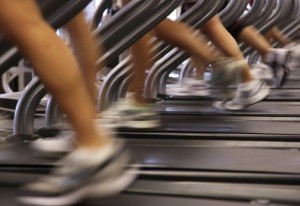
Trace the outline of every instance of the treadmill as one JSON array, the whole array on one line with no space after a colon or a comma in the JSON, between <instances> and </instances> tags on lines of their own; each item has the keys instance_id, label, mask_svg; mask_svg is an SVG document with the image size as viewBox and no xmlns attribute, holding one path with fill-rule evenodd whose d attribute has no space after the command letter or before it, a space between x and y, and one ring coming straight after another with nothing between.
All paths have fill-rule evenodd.
<instances>
[{"instance_id":1,"label":"treadmill","mask_svg":"<svg viewBox=\"0 0 300 206\"><path fill-rule=\"evenodd\" d=\"M300 198L298 185L300 168L298 168L300 157L295 149L291 150L273 149L257 149L225 147L196 147L192 145L152 145L146 142L128 144L138 164L128 166L141 168L139 172L140 176L136 182L121 195L103 200L89 200L80 205L114 205L122 203L127 205L152 204L196 205L231 205L235 206L252 205L299 205ZM9 143L1 145L0 158L1 195L0 199L7 205L17 205L12 199L17 185L47 173L55 162L40 159L36 151L32 150L28 144L15 144Z\"/></svg>"}]
</instances>

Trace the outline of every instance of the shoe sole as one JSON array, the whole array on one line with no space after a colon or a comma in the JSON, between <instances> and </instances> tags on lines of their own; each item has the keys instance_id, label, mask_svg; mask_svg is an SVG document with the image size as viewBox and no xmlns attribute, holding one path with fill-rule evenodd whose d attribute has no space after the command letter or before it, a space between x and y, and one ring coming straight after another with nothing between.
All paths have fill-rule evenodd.
<instances>
[{"instance_id":1,"label":"shoe sole","mask_svg":"<svg viewBox=\"0 0 300 206\"><path fill-rule=\"evenodd\" d=\"M135 129L146 129L157 128L161 126L161 122L157 120L153 120L155 121L132 121L120 122L111 124L106 122L103 122L102 125L107 128L112 129L128 128Z\"/></svg>"},{"instance_id":2,"label":"shoe sole","mask_svg":"<svg viewBox=\"0 0 300 206\"><path fill-rule=\"evenodd\" d=\"M191 91L187 92L170 92L166 94L169 96L188 96L186 97L191 96L209 96L211 95L209 91L196 91L192 92Z\"/></svg>"},{"instance_id":3,"label":"shoe sole","mask_svg":"<svg viewBox=\"0 0 300 206\"><path fill-rule=\"evenodd\" d=\"M175 93L177 94L173 93L175 94L168 94L168 96L175 97L173 96L178 97L190 97L197 96L201 96L206 97L204 96L209 96L212 94L208 93L183 93L185 94L181 93Z\"/></svg>"},{"instance_id":4,"label":"shoe sole","mask_svg":"<svg viewBox=\"0 0 300 206\"><path fill-rule=\"evenodd\" d=\"M149 121L145 122L141 121L126 121L128 122L121 124L123 125L119 125L120 127L118 128L124 128L141 129L146 129L157 128L161 126L161 125L160 121Z\"/></svg>"},{"instance_id":5,"label":"shoe sole","mask_svg":"<svg viewBox=\"0 0 300 206\"><path fill-rule=\"evenodd\" d=\"M248 107L259 102L268 97L271 91L269 87L265 87L263 90L256 95L249 99L250 100L246 102L245 105L247 107Z\"/></svg>"},{"instance_id":6,"label":"shoe sole","mask_svg":"<svg viewBox=\"0 0 300 206\"><path fill-rule=\"evenodd\" d=\"M223 110L222 111L226 110L224 106L224 103L222 101L218 101L213 103L213 107L219 110Z\"/></svg>"},{"instance_id":7,"label":"shoe sole","mask_svg":"<svg viewBox=\"0 0 300 206\"><path fill-rule=\"evenodd\" d=\"M69 194L63 196L55 197L22 197L18 198L18 202L19 202L25 205L38 206L67 206L72 205L78 203L84 199L93 197L102 198L115 195L121 192L131 185L137 177L138 173L138 169L132 168L132 169L125 171L123 175L117 179L101 182L101 184L87 185Z\"/></svg>"}]
</instances>

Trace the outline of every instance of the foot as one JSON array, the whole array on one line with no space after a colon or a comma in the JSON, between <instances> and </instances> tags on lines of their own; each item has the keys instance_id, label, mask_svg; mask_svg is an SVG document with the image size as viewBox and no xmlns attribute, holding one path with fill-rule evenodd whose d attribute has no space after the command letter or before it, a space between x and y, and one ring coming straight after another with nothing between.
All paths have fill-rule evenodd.
<instances>
[{"instance_id":1,"label":"foot","mask_svg":"<svg viewBox=\"0 0 300 206\"><path fill-rule=\"evenodd\" d=\"M237 60L233 58L223 58L213 63L212 66L213 67L212 72L210 83L211 85L219 87L226 87L230 85L236 84L239 81L241 73L247 63L243 60Z\"/></svg>"},{"instance_id":2,"label":"foot","mask_svg":"<svg viewBox=\"0 0 300 206\"><path fill-rule=\"evenodd\" d=\"M261 63L257 64L255 64L251 65L251 73L255 78L265 80L269 80L273 78L273 75L272 70L268 65Z\"/></svg>"},{"instance_id":3,"label":"foot","mask_svg":"<svg viewBox=\"0 0 300 206\"><path fill-rule=\"evenodd\" d=\"M160 126L160 121L159 116L153 109L150 105L140 105L136 104L132 98L127 98L126 100L121 100L114 105L110 108L102 113L99 120L101 124L105 127L112 128L134 128L138 129L145 128L155 128Z\"/></svg>"},{"instance_id":4,"label":"foot","mask_svg":"<svg viewBox=\"0 0 300 206\"><path fill-rule=\"evenodd\" d=\"M265 63L270 66L273 70L273 74L276 81L276 87L279 88L285 85L287 81L291 71L289 65L289 64L291 60L291 51L286 49L270 49L268 54L265 57L263 61Z\"/></svg>"},{"instance_id":5,"label":"foot","mask_svg":"<svg viewBox=\"0 0 300 206\"><path fill-rule=\"evenodd\" d=\"M207 87L206 82L202 80L198 80L189 78L185 78L180 84L177 84L169 88L168 87L167 93L168 95L175 96L209 96L210 94L210 92L208 88Z\"/></svg>"},{"instance_id":6,"label":"foot","mask_svg":"<svg viewBox=\"0 0 300 206\"><path fill-rule=\"evenodd\" d=\"M23 188L22 192L23 194L17 199L22 203L26 205L51 206L72 205L86 198L95 197L99 198L113 195L122 191L132 183L136 176L137 172L132 169L128 169L125 167L129 162L129 156L124 148L124 144L119 140L115 140L98 149L81 148L73 151L58 163L58 165L51 174L45 177L39 181L28 185Z\"/></svg>"},{"instance_id":7,"label":"foot","mask_svg":"<svg viewBox=\"0 0 300 206\"><path fill-rule=\"evenodd\" d=\"M219 109L222 108L227 109L225 110L230 110L234 111L243 110L252 105L261 101L266 98L269 94L270 92L270 88L261 80L253 80L251 82L239 85L235 96L232 100L228 101L224 101L215 103L215 107Z\"/></svg>"},{"instance_id":8,"label":"foot","mask_svg":"<svg viewBox=\"0 0 300 206\"><path fill-rule=\"evenodd\" d=\"M30 143L31 148L32 148L39 153L42 157L51 158L60 158L68 153L69 153L74 150L77 145L76 138L76 133L72 130L61 130L61 132L56 136L52 138L42 139L37 140ZM104 136L108 138L114 139L117 137L116 136L113 131L112 131L107 128L100 127L98 120L95 120L96 127L98 127L101 132Z\"/></svg>"},{"instance_id":9,"label":"foot","mask_svg":"<svg viewBox=\"0 0 300 206\"><path fill-rule=\"evenodd\" d=\"M272 68L268 65L263 63L258 63L260 64L252 64L251 67L251 73L254 78L259 79L260 79L266 82L267 84L268 85L273 87L275 83L274 80L274 76Z\"/></svg>"},{"instance_id":10,"label":"foot","mask_svg":"<svg viewBox=\"0 0 300 206\"><path fill-rule=\"evenodd\" d=\"M76 140L74 131L68 130L70 131L64 131L59 134L59 135L52 138L45 139L41 139L31 142L30 145L33 149L39 152L40 152L43 157L52 158L59 158L66 154L74 149L76 144Z\"/></svg>"},{"instance_id":11,"label":"foot","mask_svg":"<svg viewBox=\"0 0 300 206\"><path fill-rule=\"evenodd\" d=\"M294 70L300 68L300 63L299 59L300 55L300 44L296 42L294 42L290 43L291 44L285 46L284 48L290 51L291 51L291 59L289 63L288 62L288 67L292 70Z\"/></svg>"}]
</instances>

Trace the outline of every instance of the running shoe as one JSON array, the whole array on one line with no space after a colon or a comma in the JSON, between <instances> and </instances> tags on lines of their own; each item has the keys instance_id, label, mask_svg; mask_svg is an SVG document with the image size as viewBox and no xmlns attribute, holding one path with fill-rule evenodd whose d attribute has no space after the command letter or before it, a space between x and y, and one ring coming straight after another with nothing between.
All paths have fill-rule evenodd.
<instances>
[{"instance_id":1,"label":"running shoe","mask_svg":"<svg viewBox=\"0 0 300 206\"><path fill-rule=\"evenodd\" d=\"M269 95L270 91L269 85L268 87L265 82L261 80L254 80L249 83L241 84L239 85L235 96L232 100L228 101L220 101L215 103L214 106L219 109L222 108L228 110L234 110L232 111L239 110L243 110L252 105L261 101Z\"/></svg>"},{"instance_id":2,"label":"running shoe","mask_svg":"<svg viewBox=\"0 0 300 206\"><path fill-rule=\"evenodd\" d=\"M112 140L110 143L98 149L89 149L87 148L77 149L71 152L57 164L58 166L54 169L52 173L46 176L37 182L29 184L22 188L22 193L18 199L21 203L26 205L47 206L61 206L72 205L89 198L100 198L117 194L129 186L134 180L137 174L136 169L129 169L126 167L130 160L128 153L124 146L124 143L119 140Z\"/></svg>"},{"instance_id":3,"label":"running shoe","mask_svg":"<svg viewBox=\"0 0 300 206\"><path fill-rule=\"evenodd\" d=\"M167 89L167 94L171 96L209 96L210 94L210 92L204 80L198 80L190 78L185 78L181 83L173 85Z\"/></svg>"},{"instance_id":4,"label":"running shoe","mask_svg":"<svg viewBox=\"0 0 300 206\"><path fill-rule=\"evenodd\" d=\"M155 112L153 108L150 104L148 105L137 105L133 99L134 98L128 98L121 100L110 108L99 115L99 119L100 123L105 127L112 128L134 128L138 129L149 128L155 128L160 126L160 122L159 115Z\"/></svg>"}]
</instances>

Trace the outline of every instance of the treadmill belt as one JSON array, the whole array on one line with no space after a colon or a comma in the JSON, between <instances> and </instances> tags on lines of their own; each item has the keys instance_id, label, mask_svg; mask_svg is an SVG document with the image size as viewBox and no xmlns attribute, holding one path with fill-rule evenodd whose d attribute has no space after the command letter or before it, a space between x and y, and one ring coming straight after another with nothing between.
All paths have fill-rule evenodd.
<instances>
[{"instance_id":1,"label":"treadmill belt","mask_svg":"<svg viewBox=\"0 0 300 206\"><path fill-rule=\"evenodd\" d=\"M283 185L268 185L258 184L254 185L225 183L216 183L173 181L149 181L145 181L138 181L134 183L132 187L128 189L130 193L131 192L143 194L170 195L185 197L215 198L221 200L237 200L251 203L255 205L270 205L275 203L300 205L300 189L298 186L292 187L287 187ZM261 203L265 202L265 204Z\"/></svg>"},{"instance_id":2,"label":"treadmill belt","mask_svg":"<svg viewBox=\"0 0 300 206\"><path fill-rule=\"evenodd\" d=\"M249 107L244 111L232 111L220 110L214 107L212 101L168 101L156 104L156 110L163 114L191 114L193 115L198 114L214 116L218 115L221 116L264 116L264 117L269 116L274 117L272 116L283 117L300 117L300 102L260 102L254 105Z\"/></svg>"},{"instance_id":3,"label":"treadmill belt","mask_svg":"<svg viewBox=\"0 0 300 206\"><path fill-rule=\"evenodd\" d=\"M258 149L236 148L203 148L181 147L155 146L128 145L135 160L142 166L148 168L159 168L195 170L233 171L240 172L257 172L280 173L300 174L300 153L293 150L280 150ZM0 171L14 171L19 172L24 171L40 171L44 172L49 170L53 165L53 160L46 160L39 154L28 147L28 145L18 145L0 150Z\"/></svg>"},{"instance_id":4,"label":"treadmill belt","mask_svg":"<svg viewBox=\"0 0 300 206\"><path fill-rule=\"evenodd\" d=\"M127 206L166 206L170 205L175 206L251 206L251 203L246 203L235 201L208 200L197 198L170 197L164 196L145 195L139 194L121 194L110 198L100 199L92 199L88 200L76 205L79 206L118 206L122 205ZM18 188L5 186L0 186L0 190L1 194L0 197L1 205L6 206L21 206L16 200L17 196L16 192Z\"/></svg>"},{"instance_id":5,"label":"treadmill belt","mask_svg":"<svg viewBox=\"0 0 300 206\"><path fill-rule=\"evenodd\" d=\"M208 140L204 137L200 137L196 140L192 140L187 138L179 140L180 139L174 139L170 138L168 139L164 139L163 135L159 136L163 139L156 139L159 135L147 135L141 137L144 139L135 139L130 137L126 140L128 144L135 145L144 145L176 147L214 147L225 148L223 147L236 148L260 148L265 149L263 148L274 149L300 149L300 143L298 139L298 142L277 141L273 139L273 141L266 141L260 140L262 141L252 140L254 141L246 140Z\"/></svg>"},{"instance_id":6,"label":"treadmill belt","mask_svg":"<svg viewBox=\"0 0 300 206\"><path fill-rule=\"evenodd\" d=\"M271 93L267 98L265 101L299 101L300 99L300 90L296 88L297 89L285 89L281 88L283 89L272 89Z\"/></svg>"},{"instance_id":7,"label":"treadmill belt","mask_svg":"<svg viewBox=\"0 0 300 206\"><path fill-rule=\"evenodd\" d=\"M300 91L299 87L297 88L292 88L288 89L284 88L277 89L273 88L271 92L267 98L262 101L299 101L300 99ZM162 94L158 94L158 98L159 97L165 100L181 100L190 101L195 100L210 101L219 99L220 95L220 93L215 89L211 89L210 92L210 96L173 96Z\"/></svg>"},{"instance_id":8,"label":"treadmill belt","mask_svg":"<svg viewBox=\"0 0 300 206\"><path fill-rule=\"evenodd\" d=\"M114 206L119 204L133 206L140 205L144 206L157 205L180 205L184 206L188 205L219 206L241 206L250 205L256 203L262 203L261 200L267 201L269 203L281 203L286 205L300 203L300 189L298 185L273 184L275 183L268 184L260 183L256 184L234 183L230 182L197 181L164 180L160 179L152 179L150 180L139 178L130 187L126 189L125 193L110 198L100 199L95 198L88 199L77 205L97 205ZM16 199L17 198L20 185L1 184L0 189L1 193L0 200L6 206L11 206L18 205Z\"/></svg>"},{"instance_id":9,"label":"treadmill belt","mask_svg":"<svg viewBox=\"0 0 300 206\"><path fill-rule=\"evenodd\" d=\"M144 130L146 132L156 131L167 132L185 132L194 133L192 132L201 133L242 134L259 134L298 135L300 130L299 129L299 123L292 118L283 118L278 120L277 118L268 118L260 117L256 118L246 117L232 117L228 116L224 117L215 116L217 117L212 117L204 115L162 115L162 126L159 128Z\"/></svg>"},{"instance_id":10,"label":"treadmill belt","mask_svg":"<svg viewBox=\"0 0 300 206\"><path fill-rule=\"evenodd\" d=\"M300 78L291 78L287 83L287 84L282 87L285 88L294 89L298 89L300 88L300 84L299 81L300 83Z\"/></svg>"},{"instance_id":11,"label":"treadmill belt","mask_svg":"<svg viewBox=\"0 0 300 206\"><path fill-rule=\"evenodd\" d=\"M147 167L162 168L176 168L198 170L215 170L247 172L257 172L280 173L289 173L300 174L300 153L290 150L276 150L258 149L236 148L183 148L163 146L131 146L133 156L143 165L144 163Z\"/></svg>"},{"instance_id":12,"label":"treadmill belt","mask_svg":"<svg viewBox=\"0 0 300 206\"><path fill-rule=\"evenodd\" d=\"M241 206L250 205L256 203L262 203L261 200L267 201L269 203L283 203L287 206L287 203L300 203L299 187L294 181L292 184L288 183L277 183L273 182L269 183L254 183L232 182L227 179L223 179L223 181L216 182L208 179L203 181L195 179L193 180L181 180L177 178L170 180L158 178L151 178L151 181L143 176L137 179L130 187L126 189L125 193L110 198L100 199L95 198L88 199L77 205L98 205L113 206L121 204L132 206L140 205L144 206L153 205L180 205L184 206L189 205L193 206L194 204L207 206ZM34 173L27 176L20 176L25 179L18 184L14 182L16 178L7 176L12 174L8 174L4 177L13 181L11 185L9 182L1 181L0 188L1 193L0 200L6 206L12 206L17 205L16 198L18 195L18 189L20 186L36 180L37 177Z\"/></svg>"}]
</instances>

